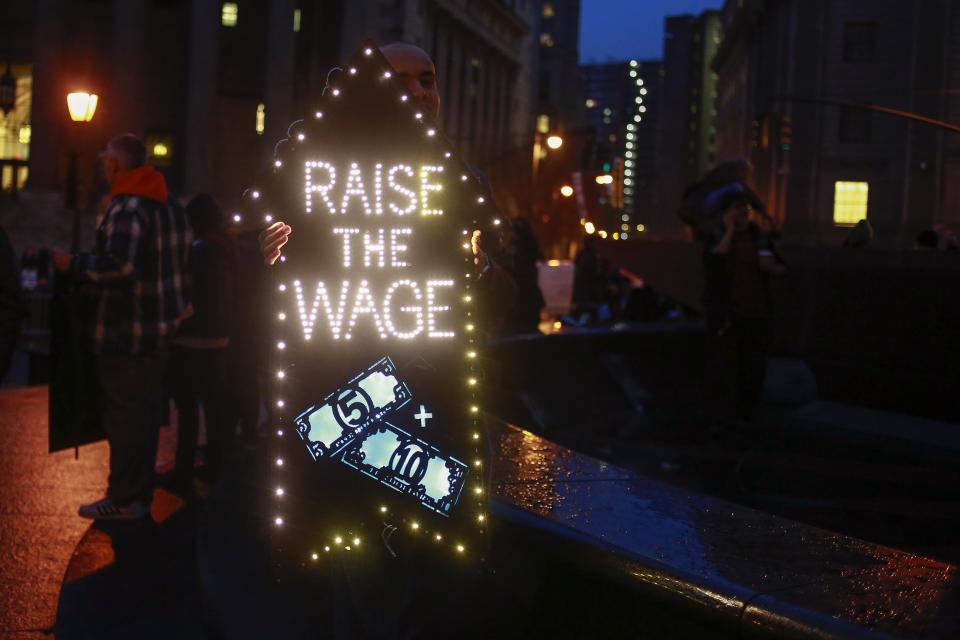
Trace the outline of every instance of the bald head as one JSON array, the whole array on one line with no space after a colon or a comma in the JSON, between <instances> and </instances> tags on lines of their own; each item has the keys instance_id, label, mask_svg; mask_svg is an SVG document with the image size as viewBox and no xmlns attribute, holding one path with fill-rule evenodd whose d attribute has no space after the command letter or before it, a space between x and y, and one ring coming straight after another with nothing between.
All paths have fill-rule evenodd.
<instances>
[{"instance_id":1,"label":"bald head","mask_svg":"<svg viewBox=\"0 0 960 640\"><path fill-rule=\"evenodd\" d=\"M382 53L394 69L397 75L405 84L408 90L424 112L428 114L435 120L439 120L440 100L437 84L435 65L429 55L422 49L412 44L397 42L385 46L381 48Z\"/></svg>"}]
</instances>

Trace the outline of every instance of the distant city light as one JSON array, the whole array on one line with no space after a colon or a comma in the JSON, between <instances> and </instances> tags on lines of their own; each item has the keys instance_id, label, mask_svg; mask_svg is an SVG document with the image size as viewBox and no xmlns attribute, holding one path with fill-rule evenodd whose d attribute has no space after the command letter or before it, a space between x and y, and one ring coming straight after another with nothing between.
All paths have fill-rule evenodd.
<instances>
[{"instance_id":1,"label":"distant city light","mask_svg":"<svg viewBox=\"0 0 960 640\"><path fill-rule=\"evenodd\" d=\"M563 140L560 136L556 135L550 135L546 140L547 146L551 149L555 150L560 148L563 144Z\"/></svg>"},{"instance_id":2,"label":"distant city light","mask_svg":"<svg viewBox=\"0 0 960 640\"><path fill-rule=\"evenodd\" d=\"M596 183L602 185L612 184L613 180L612 175L608 174L600 174L595 179Z\"/></svg>"},{"instance_id":3,"label":"distant city light","mask_svg":"<svg viewBox=\"0 0 960 640\"><path fill-rule=\"evenodd\" d=\"M585 223L584 228L587 234L591 235L594 234L595 230L595 226L593 222L589 221ZM602 231L600 235L604 235Z\"/></svg>"},{"instance_id":4,"label":"distant city light","mask_svg":"<svg viewBox=\"0 0 960 640\"><path fill-rule=\"evenodd\" d=\"M574 194L574 189L568 185L563 185L560 189L560 193L565 197L570 197Z\"/></svg>"},{"instance_id":5,"label":"distant city light","mask_svg":"<svg viewBox=\"0 0 960 640\"><path fill-rule=\"evenodd\" d=\"M238 20L238 3L234 2L226 2L222 3L221 21L222 26L227 27L236 27Z\"/></svg>"}]
</instances>

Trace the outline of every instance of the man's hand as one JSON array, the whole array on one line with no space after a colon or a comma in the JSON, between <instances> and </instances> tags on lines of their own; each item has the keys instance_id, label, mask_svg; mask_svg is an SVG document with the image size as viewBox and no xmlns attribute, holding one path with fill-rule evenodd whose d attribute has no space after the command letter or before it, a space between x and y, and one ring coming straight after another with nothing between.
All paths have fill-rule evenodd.
<instances>
[{"instance_id":1,"label":"man's hand","mask_svg":"<svg viewBox=\"0 0 960 640\"><path fill-rule=\"evenodd\" d=\"M69 270L73 255L65 251L55 248L49 248L52 258L52 262L55 269L60 272L65 272Z\"/></svg>"},{"instance_id":2,"label":"man's hand","mask_svg":"<svg viewBox=\"0 0 960 640\"><path fill-rule=\"evenodd\" d=\"M292 232L292 228L281 221L272 224L260 233L258 237L261 253L267 266L273 265L280 256L282 247L287 243L289 236Z\"/></svg>"}]
</instances>

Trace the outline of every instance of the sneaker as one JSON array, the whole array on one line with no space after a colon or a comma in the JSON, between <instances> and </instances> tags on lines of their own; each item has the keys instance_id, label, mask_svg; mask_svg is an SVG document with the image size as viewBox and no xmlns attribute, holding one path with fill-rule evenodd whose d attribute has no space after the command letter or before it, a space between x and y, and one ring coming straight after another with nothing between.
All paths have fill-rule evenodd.
<instances>
[{"instance_id":1,"label":"sneaker","mask_svg":"<svg viewBox=\"0 0 960 640\"><path fill-rule=\"evenodd\" d=\"M97 520L125 520L140 519L150 514L150 508L145 502L137 500L123 506L116 505L110 498L104 498L95 502L80 506L79 515L85 518Z\"/></svg>"}]
</instances>

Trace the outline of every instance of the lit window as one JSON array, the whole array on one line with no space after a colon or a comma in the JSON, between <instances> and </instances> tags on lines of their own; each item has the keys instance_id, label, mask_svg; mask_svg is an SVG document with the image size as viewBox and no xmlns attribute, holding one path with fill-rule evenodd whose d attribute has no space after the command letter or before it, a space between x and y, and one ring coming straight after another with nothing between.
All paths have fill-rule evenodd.
<instances>
[{"instance_id":1,"label":"lit window","mask_svg":"<svg viewBox=\"0 0 960 640\"><path fill-rule=\"evenodd\" d=\"M20 127L18 134L18 140L20 144L29 145L31 138L32 132L31 125L25 124Z\"/></svg>"},{"instance_id":2,"label":"lit window","mask_svg":"<svg viewBox=\"0 0 960 640\"><path fill-rule=\"evenodd\" d=\"M555 14L555 10L551 2L544 2L542 9L542 17L547 18L552 18Z\"/></svg>"},{"instance_id":3,"label":"lit window","mask_svg":"<svg viewBox=\"0 0 960 640\"><path fill-rule=\"evenodd\" d=\"M860 220L867 220L869 184L866 182L835 181L834 210L833 214L834 224L844 226L856 225Z\"/></svg>"},{"instance_id":4,"label":"lit window","mask_svg":"<svg viewBox=\"0 0 960 640\"><path fill-rule=\"evenodd\" d=\"M223 27L236 27L238 20L238 4L234 2L225 2L222 4L221 21Z\"/></svg>"},{"instance_id":5,"label":"lit window","mask_svg":"<svg viewBox=\"0 0 960 640\"><path fill-rule=\"evenodd\" d=\"M546 47L554 47L554 41L552 37L552 34L548 33L541 33L539 38L541 46Z\"/></svg>"},{"instance_id":6,"label":"lit window","mask_svg":"<svg viewBox=\"0 0 960 640\"><path fill-rule=\"evenodd\" d=\"M261 103L257 105L256 113L255 130L258 135L263 135L265 128L265 105Z\"/></svg>"},{"instance_id":7,"label":"lit window","mask_svg":"<svg viewBox=\"0 0 960 640\"><path fill-rule=\"evenodd\" d=\"M169 166L173 153L173 144L172 137L168 135L159 135L155 134L146 136L145 141L148 162L156 166Z\"/></svg>"},{"instance_id":8,"label":"lit window","mask_svg":"<svg viewBox=\"0 0 960 640\"><path fill-rule=\"evenodd\" d=\"M545 134L549 132L550 126L550 120L549 116L545 114L540 114L537 119L537 131L540 133Z\"/></svg>"},{"instance_id":9,"label":"lit window","mask_svg":"<svg viewBox=\"0 0 960 640\"><path fill-rule=\"evenodd\" d=\"M299 33L301 29L301 9L298 8L294 10L293 17L293 30L295 33Z\"/></svg>"}]
</instances>

